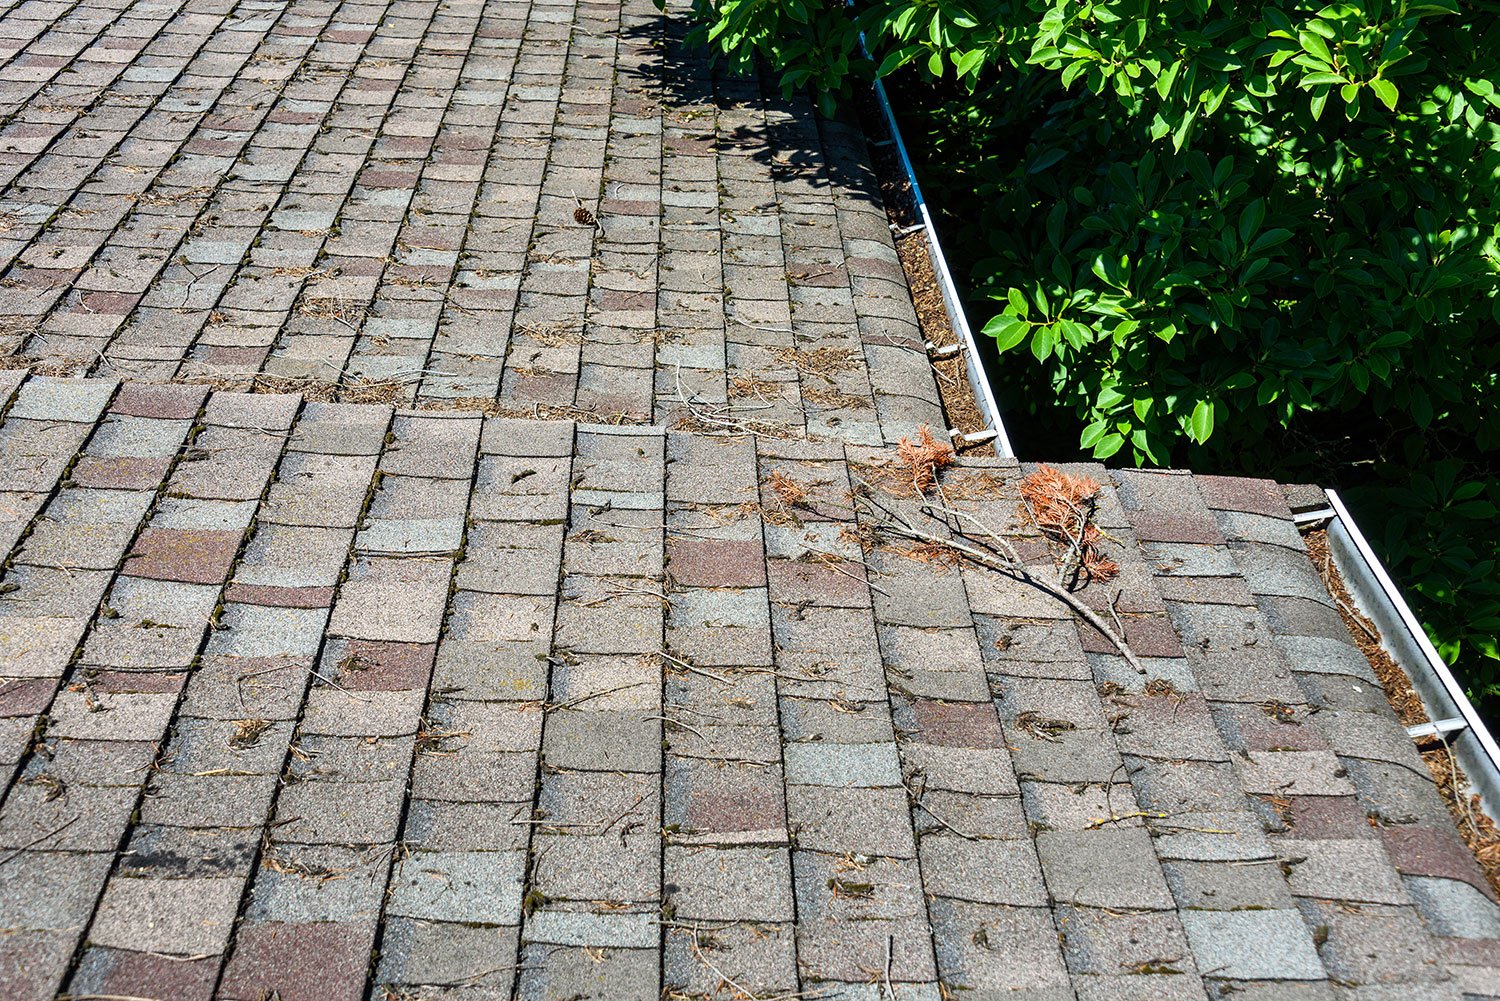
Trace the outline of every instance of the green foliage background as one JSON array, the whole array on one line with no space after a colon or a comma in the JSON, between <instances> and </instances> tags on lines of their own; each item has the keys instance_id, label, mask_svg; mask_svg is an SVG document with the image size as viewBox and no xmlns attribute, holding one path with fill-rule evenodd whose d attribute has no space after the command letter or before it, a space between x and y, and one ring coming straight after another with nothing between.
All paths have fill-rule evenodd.
<instances>
[{"instance_id":1,"label":"green foliage background","mask_svg":"<svg viewBox=\"0 0 1500 1001\"><path fill-rule=\"evenodd\" d=\"M763 59L788 91L810 87L827 110L871 77L893 75L911 108L931 202L955 210L947 238L970 267L969 290L1002 358L1000 380L1009 413L1067 414L1079 448L1098 458L1231 471L1346 486L1364 525L1418 605L1433 638L1492 714L1500 703L1500 582L1496 578L1500 445L1496 388L1500 350L1500 15L1492 2L1263 3L1199 0L874 0L849 11L840 0L694 0L701 39L742 70Z\"/></svg>"}]
</instances>

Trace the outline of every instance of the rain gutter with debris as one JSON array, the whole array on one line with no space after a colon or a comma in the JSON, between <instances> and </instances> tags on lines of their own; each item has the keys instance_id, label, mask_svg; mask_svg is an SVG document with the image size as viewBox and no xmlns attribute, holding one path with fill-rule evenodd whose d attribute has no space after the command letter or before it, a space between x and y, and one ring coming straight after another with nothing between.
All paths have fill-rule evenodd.
<instances>
[{"instance_id":1,"label":"rain gutter with debris","mask_svg":"<svg viewBox=\"0 0 1500 1001\"><path fill-rule=\"evenodd\" d=\"M949 431L956 444L975 445L991 442L1000 457L1011 458L1015 455L1003 423L961 299L951 273L886 90L881 79L873 82L873 91L908 184L913 208L921 221L897 232L904 233L921 230L924 234L930 260L957 343L947 347L927 346L933 360L941 360L957 352L964 356L967 380L985 424L984 430L971 434ZM860 37L861 51L869 57L862 31ZM848 6L853 8L853 0L848 0Z\"/></svg>"},{"instance_id":2,"label":"rain gutter with debris","mask_svg":"<svg viewBox=\"0 0 1500 1001\"><path fill-rule=\"evenodd\" d=\"M1299 527L1325 526L1330 550L1344 584L1360 611L1377 627L1383 647L1406 674L1423 705L1429 722L1407 727L1408 733L1416 742L1436 740L1447 745L1466 774L1484 812L1493 819L1500 819L1500 747L1412 612L1335 490L1327 489L1328 507L1296 514Z\"/></svg>"}]
</instances>

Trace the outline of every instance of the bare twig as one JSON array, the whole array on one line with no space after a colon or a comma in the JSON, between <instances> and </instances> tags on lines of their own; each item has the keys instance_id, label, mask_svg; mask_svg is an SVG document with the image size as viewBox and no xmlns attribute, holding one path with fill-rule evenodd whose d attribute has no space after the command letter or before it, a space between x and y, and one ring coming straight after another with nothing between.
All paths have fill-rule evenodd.
<instances>
[{"instance_id":1,"label":"bare twig","mask_svg":"<svg viewBox=\"0 0 1500 1001\"><path fill-rule=\"evenodd\" d=\"M869 587L872 590L890 597L890 592L876 584L870 578L869 572L864 579L843 568L839 563L843 562L844 558L831 553L827 553L817 550L808 550L819 556L826 557L816 562ZM873 570L868 563L861 561L850 561L862 563L869 571Z\"/></svg>"},{"instance_id":2,"label":"bare twig","mask_svg":"<svg viewBox=\"0 0 1500 1001\"><path fill-rule=\"evenodd\" d=\"M1460 784L1460 778L1455 757L1446 734L1439 730L1437 734L1447 756L1450 768L1450 775L1453 791L1453 798L1462 808L1467 822L1473 834L1478 835L1478 829L1468 797L1464 794Z\"/></svg>"},{"instance_id":3,"label":"bare twig","mask_svg":"<svg viewBox=\"0 0 1500 1001\"><path fill-rule=\"evenodd\" d=\"M698 931L695 927L692 931L692 944L695 955L707 968L719 978L721 982L729 986L747 1001L766 1001L728 976L725 972L706 957L701 948Z\"/></svg>"},{"instance_id":4,"label":"bare twig","mask_svg":"<svg viewBox=\"0 0 1500 1001\"><path fill-rule=\"evenodd\" d=\"M919 529L866 493L862 499L886 513L890 519L878 526L896 534L946 547L1012 579L1042 591L1062 602L1111 641L1132 667L1142 674L1145 669L1124 638L1113 631L1100 616L1064 587L1036 577L1019 559L1013 557L1014 550L1003 538L986 529L987 538L1010 551L1005 555ZM924 509L936 510L957 515L966 514L955 510L924 505ZM969 520L983 528L976 518L969 516ZM861 484L868 488L869 484L860 479Z\"/></svg>"},{"instance_id":5,"label":"bare twig","mask_svg":"<svg viewBox=\"0 0 1500 1001\"><path fill-rule=\"evenodd\" d=\"M618 586L602 595L601 597L580 603L580 607L596 607L616 598L622 597L630 594L639 594L654 597L669 605L672 600L670 596L660 591L642 587Z\"/></svg>"},{"instance_id":6,"label":"bare twig","mask_svg":"<svg viewBox=\"0 0 1500 1001\"><path fill-rule=\"evenodd\" d=\"M659 720L678 728L694 734L707 743L712 743L706 735L696 728L677 719L663 715L648 715L641 717L642 721Z\"/></svg>"},{"instance_id":7,"label":"bare twig","mask_svg":"<svg viewBox=\"0 0 1500 1001\"><path fill-rule=\"evenodd\" d=\"M606 821L600 823L597 834L601 835L607 833L617 823L626 816L635 810L644 800L644 795L638 795L633 802Z\"/></svg>"},{"instance_id":8,"label":"bare twig","mask_svg":"<svg viewBox=\"0 0 1500 1001\"><path fill-rule=\"evenodd\" d=\"M688 671L735 687L739 683L724 675L713 672L694 666L686 661L669 654L662 650L659 655L666 660Z\"/></svg>"},{"instance_id":9,"label":"bare twig","mask_svg":"<svg viewBox=\"0 0 1500 1001\"><path fill-rule=\"evenodd\" d=\"M968 840L980 840L978 836L966 833L956 828L944 818L933 810L923 802L923 794L916 791L903 779L902 784L910 796L912 803L930 816L943 828L961 838Z\"/></svg>"},{"instance_id":10,"label":"bare twig","mask_svg":"<svg viewBox=\"0 0 1500 1001\"><path fill-rule=\"evenodd\" d=\"M369 698L359 696L334 680L312 668L302 667L294 663L286 663L262 670L240 674L236 680L236 686L240 693L241 704L243 705L243 682L250 679L287 670L301 670L338 690L353 700L358 702L369 703L373 701Z\"/></svg>"},{"instance_id":11,"label":"bare twig","mask_svg":"<svg viewBox=\"0 0 1500 1001\"><path fill-rule=\"evenodd\" d=\"M551 712L566 709L570 709L584 702L621 691L645 685L647 682L634 682L620 685L574 698L565 702L543 705L544 712Z\"/></svg>"},{"instance_id":12,"label":"bare twig","mask_svg":"<svg viewBox=\"0 0 1500 1001\"><path fill-rule=\"evenodd\" d=\"M1107 817L1093 819L1085 828L1090 830L1131 819L1166 819L1169 815L1161 812L1136 810L1117 815L1112 814Z\"/></svg>"},{"instance_id":13,"label":"bare twig","mask_svg":"<svg viewBox=\"0 0 1500 1001\"><path fill-rule=\"evenodd\" d=\"M892 985L891 976L894 937L887 934L885 953L885 960L883 969L884 989L889 1001L896 1001L894 990Z\"/></svg>"},{"instance_id":14,"label":"bare twig","mask_svg":"<svg viewBox=\"0 0 1500 1001\"><path fill-rule=\"evenodd\" d=\"M58 827L45 833L14 850L0 859L0 865L7 863L30 849L54 836L63 832L79 820L82 814L75 816Z\"/></svg>"}]
</instances>

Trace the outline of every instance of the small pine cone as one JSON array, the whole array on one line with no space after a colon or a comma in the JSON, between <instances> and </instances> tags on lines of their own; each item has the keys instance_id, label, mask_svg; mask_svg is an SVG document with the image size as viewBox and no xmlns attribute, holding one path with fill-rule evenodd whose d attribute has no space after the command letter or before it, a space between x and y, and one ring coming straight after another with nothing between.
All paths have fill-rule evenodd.
<instances>
[{"instance_id":1,"label":"small pine cone","mask_svg":"<svg viewBox=\"0 0 1500 1001\"><path fill-rule=\"evenodd\" d=\"M586 208L580 205L573 214L575 221L583 225L594 225L596 221L595 215Z\"/></svg>"}]
</instances>

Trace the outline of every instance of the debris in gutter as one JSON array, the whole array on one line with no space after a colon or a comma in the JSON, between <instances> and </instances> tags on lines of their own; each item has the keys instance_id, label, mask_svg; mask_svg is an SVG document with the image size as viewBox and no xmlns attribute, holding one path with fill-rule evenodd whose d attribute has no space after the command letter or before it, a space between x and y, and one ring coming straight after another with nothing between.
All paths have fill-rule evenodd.
<instances>
[{"instance_id":1,"label":"debris in gutter","mask_svg":"<svg viewBox=\"0 0 1500 1001\"><path fill-rule=\"evenodd\" d=\"M1309 554L1356 645L1369 662L1402 726L1410 727L1432 722L1407 674L1382 645L1380 635L1373 623L1355 609L1352 599L1334 563L1325 528L1303 532ZM1438 734L1417 745L1421 758L1431 774L1465 844L1474 855L1491 887L1500 896L1500 826L1479 808L1477 796L1447 741Z\"/></svg>"}]
</instances>

